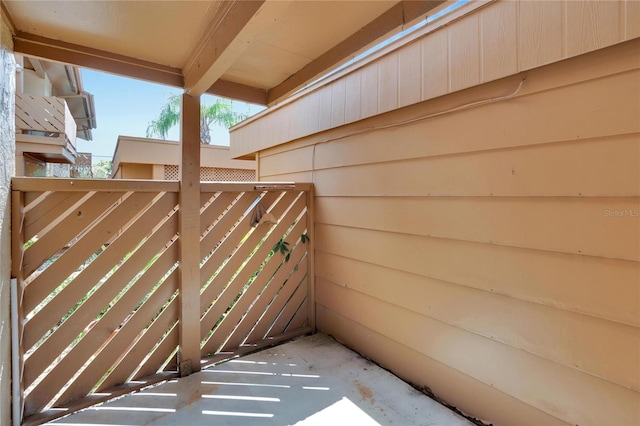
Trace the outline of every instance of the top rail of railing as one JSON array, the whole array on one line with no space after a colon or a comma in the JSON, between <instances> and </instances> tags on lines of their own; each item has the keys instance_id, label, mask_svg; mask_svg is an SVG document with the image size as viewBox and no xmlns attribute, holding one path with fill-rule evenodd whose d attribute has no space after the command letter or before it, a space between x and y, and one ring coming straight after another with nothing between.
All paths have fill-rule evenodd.
<instances>
[{"instance_id":1,"label":"top rail of railing","mask_svg":"<svg viewBox=\"0 0 640 426\"><path fill-rule=\"evenodd\" d=\"M180 186L179 181L141 180L120 180L80 179L25 177L14 177L12 181L12 189L19 191L74 191L147 192L179 192ZM200 192L237 191L247 192L252 191L289 190L309 191L312 187L312 183L274 182L200 182Z\"/></svg>"}]
</instances>

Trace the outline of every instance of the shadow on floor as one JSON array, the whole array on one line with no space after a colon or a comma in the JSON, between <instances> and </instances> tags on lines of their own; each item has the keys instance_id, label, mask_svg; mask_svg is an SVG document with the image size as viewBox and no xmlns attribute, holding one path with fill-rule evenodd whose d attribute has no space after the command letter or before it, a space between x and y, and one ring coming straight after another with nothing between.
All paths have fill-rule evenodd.
<instances>
[{"instance_id":1,"label":"shadow on floor","mask_svg":"<svg viewBox=\"0 0 640 426\"><path fill-rule=\"evenodd\" d=\"M209 368L185 378L170 381L71 415L54 421L49 425L198 425L213 424L236 425L297 425L472 425L468 421L417 391L396 377L341 345L326 335L316 334Z\"/></svg>"}]
</instances>

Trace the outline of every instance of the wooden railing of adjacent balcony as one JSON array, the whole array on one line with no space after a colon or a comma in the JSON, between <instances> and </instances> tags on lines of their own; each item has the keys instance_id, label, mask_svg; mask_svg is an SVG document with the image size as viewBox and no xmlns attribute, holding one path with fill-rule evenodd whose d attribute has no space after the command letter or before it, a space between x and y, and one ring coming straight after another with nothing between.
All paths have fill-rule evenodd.
<instances>
[{"instance_id":1,"label":"wooden railing of adjacent balcony","mask_svg":"<svg viewBox=\"0 0 640 426\"><path fill-rule=\"evenodd\" d=\"M51 142L62 146L69 144L75 148L75 143L77 127L73 117L70 112L65 101L61 98L46 96L37 96L21 93L17 93L15 98L16 124L16 132L21 135L19 140L29 142L31 137L35 137L34 141L38 143L42 143L42 137L52 138Z\"/></svg>"}]
</instances>

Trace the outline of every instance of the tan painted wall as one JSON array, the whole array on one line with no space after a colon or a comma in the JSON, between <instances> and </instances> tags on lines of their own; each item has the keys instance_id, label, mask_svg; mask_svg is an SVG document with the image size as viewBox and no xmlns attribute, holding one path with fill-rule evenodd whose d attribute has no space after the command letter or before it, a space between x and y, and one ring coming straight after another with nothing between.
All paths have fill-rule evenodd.
<instances>
[{"instance_id":1,"label":"tan painted wall","mask_svg":"<svg viewBox=\"0 0 640 426\"><path fill-rule=\"evenodd\" d=\"M15 62L12 51L12 41L8 26L4 18L4 14L0 10L0 56L0 158L0 220L0 425L11 425L11 359L10 350L11 346L10 319L10 248L11 244L10 233L10 181L14 171L15 149L14 109L15 101Z\"/></svg>"},{"instance_id":2,"label":"tan painted wall","mask_svg":"<svg viewBox=\"0 0 640 426\"><path fill-rule=\"evenodd\" d=\"M140 138L125 136L119 136L114 155L113 161L115 170L120 162L125 163L129 163L171 165L178 165L180 158L180 146L178 141L168 141L145 138ZM255 161L247 160L236 160L231 158L229 147L214 145L201 145L201 167L208 167L230 168L247 169L255 169Z\"/></svg>"},{"instance_id":3,"label":"tan painted wall","mask_svg":"<svg viewBox=\"0 0 640 426\"><path fill-rule=\"evenodd\" d=\"M153 179L153 165L147 164L143 164L121 163L118 172L118 179Z\"/></svg>"},{"instance_id":4,"label":"tan painted wall","mask_svg":"<svg viewBox=\"0 0 640 426\"><path fill-rule=\"evenodd\" d=\"M119 136L114 153L113 160L114 179L165 179L164 165L178 166L180 158L180 149L179 142L124 136ZM250 170L254 173L257 163L253 160L239 160L231 158L229 147L214 145L201 145L201 177L205 169L221 169ZM255 172L250 179L255 181Z\"/></svg>"},{"instance_id":5,"label":"tan painted wall","mask_svg":"<svg viewBox=\"0 0 640 426\"><path fill-rule=\"evenodd\" d=\"M25 69L21 72L23 80L23 93L35 95L46 96L52 96L52 85L48 75L46 72L42 78L37 75L35 71L27 69Z\"/></svg>"},{"instance_id":6,"label":"tan painted wall","mask_svg":"<svg viewBox=\"0 0 640 426\"><path fill-rule=\"evenodd\" d=\"M175 177L169 175L168 179L178 179L177 173L180 156L180 149L179 142L124 136L119 136L113 158L113 179L146 179L165 180L165 166L175 166ZM248 180L255 181L256 160L239 160L231 158L229 146L201 145L201 180L236 180L243 181Z\"/></svg>"},{"instance_id":7,"label":"tan painted wall","mask_svg":"<svg viewBox=\"0 0 640 426\"><path fill-rule=\"evenodd\" d=\"M366 119L302 138L259 151L259 178L264 181L313 181L316 186L316 263L318 327L415 384L428 387L445 400L472 415L499 424L640 425L640 65L640 40L636 39L487 83L438 97ZM579 4L586 10L593 7L579 34L595 51L599 38L590 23L607 21L609 6L603 3ZM244 128L245 135L281 121L268 112ZM333 85L309 93L310 97L334 96ZM318 115L330 122L336 109L320 108ZM345 105L344 116L365 104ZM578 39L563 39L562 49L566 49ZM287 130L270 129L286 140ZM517 6L520 13L525 13L531 4ZM232 133L232 145L243 140ZM408 54L399 64L416 59ZM362 81L361 94L371 88ZM565 12L579 6L565 5Z\"/></svg>"}]
</instances>

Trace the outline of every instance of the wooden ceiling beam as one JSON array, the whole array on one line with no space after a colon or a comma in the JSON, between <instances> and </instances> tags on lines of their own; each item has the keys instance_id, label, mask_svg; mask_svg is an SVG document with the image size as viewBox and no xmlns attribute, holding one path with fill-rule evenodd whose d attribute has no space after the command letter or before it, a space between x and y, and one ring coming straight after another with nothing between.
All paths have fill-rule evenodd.
<instances>
[{"instance_id":1,"label":"wooden ceiling beam","mask_svg":"<svg viewBox=\"0 0 640 426\"><path fill-rule=\"evenodd\" d=\"M39 78L44 78L46 73L46 72L42 63L41 60L34 58L30 58L29 61L32 65L36 74Z\"/></svg>"},{"instance_id":2,"label":"wooden ceiling beam","mask_svg":"<svg viewBox=\"0 0 640 426\"><path fill-rule=\"evenodd\" d=\"M425 15L430 11L446 3L446 0L419 1L406 0L399 2L355 33L320 56L278 85L268 90L268 105L272 105L325 73L332 68L345 62L353 55L365 48L377 40L395 30Z\"/></svg>"},{"instance_id":3,"label":"wooden ceiling beam","mask_svg":"<svg viewBox=\"0 0 640 426\"><path fill-rule=\"evenodd\" d=\"M267 91L264 89L257 88L234 82L219 79L205 92L209 94L242 101L260 105L266 105L267 101Z\"/></svg>"},{"instance_id":4,"label":"wooden ceiling beam","mask_svg":"<svg viewBox=\"0 0 640 426\"><path fill-rule=\"evenodd\" d=\"M288 6L291 1L273 0L256 0L254 1L236 1L222 2L208 25L205 33L190 56L183 69L185 84L185 90L192 95L199 95L208 91L214 84L233 64L260 35L265 29L274 24L278 17Z\"/></svg>"},{"instance_id":5,"label":"wooden ceiling beam","mask_svg":"<svg viewBox=\"0 0 640 426\"><path fill-rule=\"evenodd\" d=\"M93 48L60 41L23 32L18 32L14 37L14 51L24 55L73 65L124 76L176 87L183 87L183 77L180 69L150 62Z\"/></svg>"},{"instance_id":6,"label":"wooden ceiling beam","mask_svg":"<svg viewBox=\"0 0 640 426\"><path fill-rule=\"evenodd\" d=\"M15 34L16 30L16 27L14 22L10 14L9 13L4 1L0 0L0 20L4 21L7 25L11 34ZM1 22L0 22L1 25L3 23Z\"/></svg>"}]
</instances>

